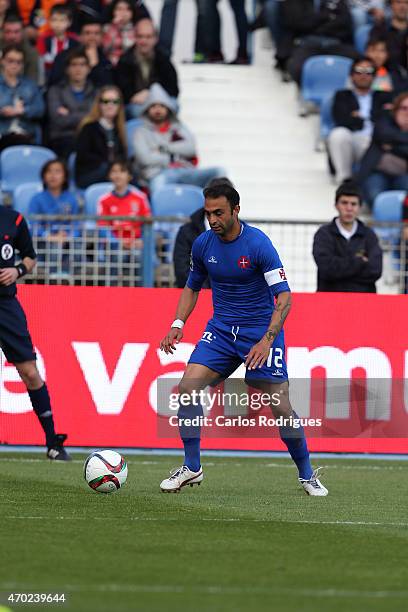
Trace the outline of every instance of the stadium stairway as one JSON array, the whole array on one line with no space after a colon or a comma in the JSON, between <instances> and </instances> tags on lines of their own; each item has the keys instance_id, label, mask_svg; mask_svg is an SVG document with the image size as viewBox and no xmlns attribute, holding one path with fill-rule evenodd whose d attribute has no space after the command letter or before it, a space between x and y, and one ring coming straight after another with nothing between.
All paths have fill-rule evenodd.
<instances>
[{"instance_id":1,"label":"stadium stairway","mask_svg":"<svg viewBox=\"0 0 408 612\"><path fill-rule=\"evenodd\" d=\"M186 0L179 3L173 52L180 78L181 92L181 117L197 137L200 165L222 165L242 195L242 215L256 219L325 220L333 215L333 186L328 175L326 156L314 150L317 132L317 116L298 118L298 104L295 85L282 83L279 75L273 68L273 51L267 43L267 30L260 30L253 36L254 62L253 66L240 66L187 64L183 61L192 57L196 9L195 0ZM222 25L221 34L223 50L227 60L233 60L237 43L233 17L228 0L218 2ZM148 0L148 5L155 22L159 23L162 0ZM254 0L247 0L247 11L249 16L254 8Z\"/></svg>"},{"instance_id":2,"label":"stadium stairway","mask_svg":"<svg viewBox=\"0 0 408 612\"><path fill-rule=\"evenodd\" d=\"M295 85L283 84L278 73L272 67L272 50L262 48L260 31L255 42L255 64L251 66L201 65L180 63L178 67L182 84L181 107L181 117L197 136L200 165L222 165L242 195L242 216L260 219L319 220L330 218L333 213L333 186L328 175L326 154L314 151L317 129L317 115L302 119L298 115L298 107Z\"/></svg>"}]
</instances>

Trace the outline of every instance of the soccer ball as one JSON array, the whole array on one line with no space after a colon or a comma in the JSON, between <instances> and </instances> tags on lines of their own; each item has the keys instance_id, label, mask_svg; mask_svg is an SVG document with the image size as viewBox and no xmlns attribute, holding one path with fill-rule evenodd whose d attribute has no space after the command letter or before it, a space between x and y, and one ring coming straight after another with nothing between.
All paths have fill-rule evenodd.
<instances>
[{"instance_id":1,"label":"soccer ball","mask_svg":"<svg viewBox=\"0 0 408 612\"><path fill-rule=\"evenodd\" d=\"M89 486L95 491L102 493L111 493L116 491L122 487L126 482L128 471L127 464L124 458L118 452L111 450L98 450L89 455L84 464L84 477Z\"/></svg>"}]
</instances>

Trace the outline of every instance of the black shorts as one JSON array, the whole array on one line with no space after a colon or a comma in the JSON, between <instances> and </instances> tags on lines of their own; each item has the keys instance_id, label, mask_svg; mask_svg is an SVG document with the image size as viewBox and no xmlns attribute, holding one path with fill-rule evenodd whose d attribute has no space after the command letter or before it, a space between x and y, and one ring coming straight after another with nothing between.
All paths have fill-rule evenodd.
<instances>
[{"instance_id":1,"label":"black shorts","mask_svg":"<svg viewBox=\"0 0 408 612\"><path fill-rule=\"evenodd\" d=\"M16 297L0 297L0 346L6 357L7 361L11 363L18 363L35 360L36 356L28 329L26 317L21 306Z\"/></svg>"}]
</instances>

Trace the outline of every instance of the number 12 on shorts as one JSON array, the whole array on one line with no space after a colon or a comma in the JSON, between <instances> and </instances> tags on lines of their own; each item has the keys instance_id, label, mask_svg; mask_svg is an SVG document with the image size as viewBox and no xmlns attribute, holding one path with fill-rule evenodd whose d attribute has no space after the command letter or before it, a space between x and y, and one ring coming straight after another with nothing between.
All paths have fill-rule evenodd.
<instances>
[{"instance_id":1,"label":"number 12 on shorts","mask_svg":"<svg viewBox=\"0 0 408 612\"><path fill-rule=\"evenodd\" d=\"M269 352L268 359L267 357L266 366L271 368L272 364L277 368L282 368L283 366L283 361L282 363L283 355L283 351L281 348L277 347L274 348L272 347Z\"/></svg>"}]
</instances>

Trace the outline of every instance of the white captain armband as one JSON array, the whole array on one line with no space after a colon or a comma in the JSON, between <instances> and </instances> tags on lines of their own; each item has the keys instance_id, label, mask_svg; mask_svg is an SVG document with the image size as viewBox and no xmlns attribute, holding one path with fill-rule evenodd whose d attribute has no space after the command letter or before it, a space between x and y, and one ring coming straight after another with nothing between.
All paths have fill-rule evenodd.
<instances>
[{"instance_id":1,"label":"white captain armband","mask_svg":"<svg viewBox=\"0 0 408 612\"><path fill-rule=\"evenodd\" d=\"M283 282L287 282L287 278L283 267L281 268L274 269L265 273L264 272L264 277L268 285L270 286Z\"/></svg>"}]
</instances>

